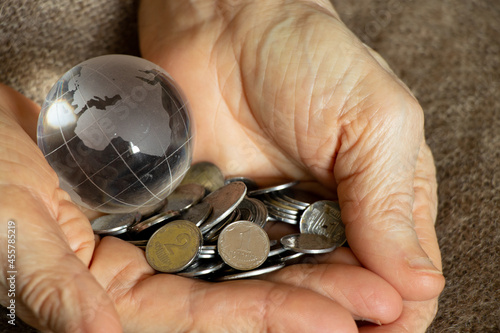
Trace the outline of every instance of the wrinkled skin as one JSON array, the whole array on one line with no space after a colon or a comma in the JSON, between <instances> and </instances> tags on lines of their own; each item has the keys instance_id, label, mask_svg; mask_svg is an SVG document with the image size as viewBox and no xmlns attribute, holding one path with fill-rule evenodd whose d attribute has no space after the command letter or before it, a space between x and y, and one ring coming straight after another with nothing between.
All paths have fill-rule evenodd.
<instances>
[{"instance_id":1,"label":"wrinkled skin","mask_svg":"<svg viewBox=\"0 0 500 333\"><path fill-rule=\"evenodd\" d=\"M395 77L382 59L356 39L339 20L330 3L298 1L143 1L138 22L142 55L165 68L178 81L189 101L196 128L194 161L209 160L217 164L227 176L247 175L263 184L289 179L314 180L337 193L350 246L315 258L312 263L293 266L257 279L214 284L167 274L156 275L146 262L143 251L113 237L95 240L87 218L58 186L57 178L34 143L38 106L7 87L0 86L0 221L16 220L18 234L16 246L17 284L17 314L33 326L52 331L153 332L163 331L238 332L271 331L302 332L357 332L355 318L382 324L361 326L360 331L418 332L426 329L435 314L438 296L444 285L434 225L437 204L435 174L432 156L424 140L422 110L404 85ZM1 231L2 289L0 293L2 304L7 305L7 236L5 226Z\"/></svg>"}]
</instances>

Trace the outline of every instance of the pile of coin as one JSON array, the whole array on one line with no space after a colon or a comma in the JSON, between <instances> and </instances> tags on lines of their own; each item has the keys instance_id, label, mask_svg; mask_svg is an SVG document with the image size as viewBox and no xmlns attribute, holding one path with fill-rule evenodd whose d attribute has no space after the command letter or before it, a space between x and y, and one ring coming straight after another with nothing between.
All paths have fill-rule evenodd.
<instances>
[{"instance_id":1,"label":"pile of coin","mask_svg":"<svg viewBox=\"0 0 500 333\"><path fill-rule=\"evenodd\" d=\"M215 281L220 281L252 277L280 269L306 254L328 253L343 245L346 240L338 203L321 199L313 194L298 188L298 181L260 189L253 180L242 177L224 179L222 172L213 163L201 162L191 166L181 183L156 211L145 216L139 213L105 215L91 222L94 233L104 236L109 235L119 237L145 250L148 263L158 272L169 273ZM268 221L296 226L298 232L286 235L277 240L270 240L265 228Z\"/></svg>"}]
</instances>

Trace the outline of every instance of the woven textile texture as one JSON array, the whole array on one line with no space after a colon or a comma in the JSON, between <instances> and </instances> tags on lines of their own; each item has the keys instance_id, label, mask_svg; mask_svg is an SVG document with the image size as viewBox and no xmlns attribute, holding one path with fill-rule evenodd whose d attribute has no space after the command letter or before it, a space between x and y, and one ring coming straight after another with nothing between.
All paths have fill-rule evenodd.
<instances>
[{"instance_id":1,"label":"woven textile texture","mask_svg":"<svg viewBox=\"0 0 500 333\"><path fill-rule=\"evenodd\" d=\"M436 225L447 283L440 300L438 313L428 332L500 332L500 234L499 230L500 199L500 2L485 0L368 0L346 1L334 0L334 5L344 21L363 41L381 54L401 79L408 85L422 105L426 118L426 136L435 158L439 187L439 211ZM40 104L53 83L67 70L81 61L99 55L113 53L139 54L137 36L137 1L105 0L80 1L54 0L25 1L15 0L0 0L0 81L16 89ZM1 307L0 332L35 332L19 320L15 329L7 323L6 310Z\"/></svg>"}]
</instances>

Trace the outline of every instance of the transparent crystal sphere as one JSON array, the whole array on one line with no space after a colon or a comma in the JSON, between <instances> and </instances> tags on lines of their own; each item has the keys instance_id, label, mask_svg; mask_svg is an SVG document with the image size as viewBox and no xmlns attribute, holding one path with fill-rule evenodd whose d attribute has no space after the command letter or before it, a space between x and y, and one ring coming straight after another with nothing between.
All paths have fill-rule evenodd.
<instances>
[{"instance_id":1,"label":"transparent crystal sphere","mask_svg":"<svg viewBox=\"0 0 500 333\"><path fill-rule=\"evenodd\" d=\"M48 162L59 176L61 187L68 192L75 202L91 209L109 213L121 213L144 210L158 205L180 182L191 163L193 143L190 114L184 96L172 78L160 67L144 59L126 55L105 55L85 61L68 71L51 89L42 107L38 122L37 135L38 144Z\"/></svg>"}]
</instances>

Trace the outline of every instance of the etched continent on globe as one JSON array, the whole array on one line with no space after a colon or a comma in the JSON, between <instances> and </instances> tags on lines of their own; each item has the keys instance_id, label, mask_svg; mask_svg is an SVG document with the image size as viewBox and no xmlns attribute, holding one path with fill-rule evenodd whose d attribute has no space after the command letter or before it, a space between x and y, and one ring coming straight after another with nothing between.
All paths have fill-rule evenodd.
<instances>
[{"instance_id":1,"label":"etched continent on globe","mask_svg":"<svg viewBox=\"0 0 500 333\"><path fill-rule=\"evenodd\" d=\"M158 205L180 182L191 163L193 139L190 116L186 100L172 78L160 67L142 58L124 55L107 55L88 60L69 70L51 89L42 107L38 122L38 144L48 162L59 176L61 187L68 192L76 203L98 211L113 213L123 213L151 208Z\"/></svg>"}]
</instances>

